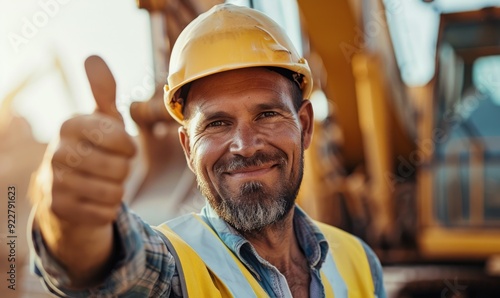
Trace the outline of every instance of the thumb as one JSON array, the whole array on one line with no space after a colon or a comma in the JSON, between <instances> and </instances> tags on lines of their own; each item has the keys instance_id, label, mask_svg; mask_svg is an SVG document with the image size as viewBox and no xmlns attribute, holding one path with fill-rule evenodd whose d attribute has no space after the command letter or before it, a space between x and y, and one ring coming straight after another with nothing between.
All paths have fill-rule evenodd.
<instances>
[{"instance_id":1,"label":"thumb","mask_svg":"<svg viewBox=\"0 0 500 298\"><path fill-rule=\"evenodd\" d=\"M85 68L87 76L96 104L97 110L103 113L113 117L118 120L122 120L122 117L117 108L116 103L116 82L109 68L102 58L94 55L87 58L85 62Z\"/></svg>"}]
</instances>

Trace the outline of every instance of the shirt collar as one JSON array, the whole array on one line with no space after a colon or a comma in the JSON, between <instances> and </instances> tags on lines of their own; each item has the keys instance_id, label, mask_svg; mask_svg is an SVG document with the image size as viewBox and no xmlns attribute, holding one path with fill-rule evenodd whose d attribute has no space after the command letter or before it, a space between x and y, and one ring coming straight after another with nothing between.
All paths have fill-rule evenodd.
<instances>
[{"instance_id":1,"label":"shirt collar","mask_svg":"<svg viewBox=\"0 0 500 298\"><path fill-rule=\"evenodd\" d=\"M328 253L329 247L325 237L309 216L299 207L295 205L293 222L295 231L299 244L303 251L310 267L319 270ZM245 239L242 235L217 215L216 211L207 203L200 214L211 228L215 231L228 248L232 251L257 275L255 271L244 256L249 252L243 254L243 250L250 250L252 255L257 253L249 241Z\"/></svg>"}]
</instances>

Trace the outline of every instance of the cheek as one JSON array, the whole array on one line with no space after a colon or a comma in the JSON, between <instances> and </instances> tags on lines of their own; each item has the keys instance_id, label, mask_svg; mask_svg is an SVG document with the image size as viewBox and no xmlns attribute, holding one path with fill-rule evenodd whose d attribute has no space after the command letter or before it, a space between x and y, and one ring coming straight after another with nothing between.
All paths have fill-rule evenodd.
<instances>
[{"instance_id":1,"label":"cheek","mask_svg":"<svg viewBox=\"0 0 500 298\"><path fill-rule=\"evenodd\" d=\"M275 129L270 132L268 139L273 144L280 148L286 152L294 151L297 147L300 149L302 141L302 137L301 132L299 128L295 126L289 125L290 126L280 127L280 129Z\"/></svg>"},{"instance_id":2,"label":"cheek","mask_svg":"<svg viewBox=\"0 0 500 298\"><path fill-rule=\"evenodd\" d=\"M195 174L205 177L211 173L213 166L217 160L221 155L221 149L222 145L210 139L206 138L201 138L196 140L192 148L191 157L191 161L195 168L197 173Z\"/></svg>"},{"instance_id":3,"label":"cheek","mask_svg":"<svg viewBox=\"0 0 500 298\"><path fill-rule=\"evenodd\" d=\"M300 165L303 147L303 138L301 134L300 130L295 127L290 127L289 129L276 133L275 142L278 148L284 151L290 160L289 168L290 172L291 170L296 167Z\"/></svg>"}]
</instances>

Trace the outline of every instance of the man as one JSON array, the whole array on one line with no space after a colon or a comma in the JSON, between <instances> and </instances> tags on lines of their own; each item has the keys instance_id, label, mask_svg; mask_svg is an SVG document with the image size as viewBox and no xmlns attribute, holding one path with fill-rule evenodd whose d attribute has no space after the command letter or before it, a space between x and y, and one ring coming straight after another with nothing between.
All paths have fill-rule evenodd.
<instances>
[{"instance_id":1,"label":"man","mask_svg":"<svg viewBox=\"0 0 500 298\"><path fill-rule=\"evenodd\" d=\"M54 294L78 297L96 296L151 297L324 297L384 297L380 264L370 249L358 239L332 227L313 222L294 203L302 179L304 151L311 142L313 118L312 104L307 100L312 88L311 73L305 60L299 57L283 30L266 16L252 9L230 5L218 5L194 20L179 37L172 52L168 84L165 88L165 103L170 114L180 123L179 136L189 167L196 175L199 187L209 204L199 213L187 215L153 228L143 222L120 202L129 161L136 151L115 110L102 102L113 102L113 91L104 96L94 92L100 111L68 120L62 127L59 143L51 159L52 179L49 189L45 189L34 214L33 237L36 270ZM66 157L67 148L77 148L83 144L90 146L81 163L70 165ZM58 180L58 168L71 168ZM105 133L102 138L95 137L99 131Z\"/></svg>"}]
</instances>

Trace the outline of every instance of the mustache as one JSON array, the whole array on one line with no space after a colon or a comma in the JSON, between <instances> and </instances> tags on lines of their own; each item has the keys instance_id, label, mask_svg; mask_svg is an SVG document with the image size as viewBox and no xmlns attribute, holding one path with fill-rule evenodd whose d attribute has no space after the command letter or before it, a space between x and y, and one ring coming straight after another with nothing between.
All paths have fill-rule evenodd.
<instances>
[{"instance_id":1,"label":"mustache","mask_svg":"<svg viewBox=\"0 0 500 298\"><path fill-rule=\"evenodd\" d=\"M257 167L267 163L275 163L279 165L285 165L287 162L286 156L282 151L278 151L274 153L257 152L253 156L249 157L245 157L237 155L228 160L221 161L217 162L214 166L214 172L219 175L221 175L226 172L230 172L235 171L242 170L249 167Z\"/></svg>"}]
</instances>

